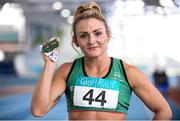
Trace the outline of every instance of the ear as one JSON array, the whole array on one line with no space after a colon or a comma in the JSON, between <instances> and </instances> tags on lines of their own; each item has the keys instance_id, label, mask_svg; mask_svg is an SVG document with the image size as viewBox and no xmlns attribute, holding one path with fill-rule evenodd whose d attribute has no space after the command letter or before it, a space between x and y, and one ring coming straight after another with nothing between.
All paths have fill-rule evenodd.
<instances>
[{"instance_id":1,"label":"ear","mask_svg":"<svg viewBox=\"0 0 180 121\"><path fill-rule=\"evenodd\" d=\"M112 37L112 35L110 31L107 32L107 36L108 40L107 38L108 42Z\"/></svg>"},{"instance_id":2,"label":"ear","mask_svg":"<svg viewBox=\"0 0 180 121\"><path fill-rule=\"evenodd\" d=\"M107 36L107 41L109 41L111 37L109 36Z\"/></svg>"}]
</instances>

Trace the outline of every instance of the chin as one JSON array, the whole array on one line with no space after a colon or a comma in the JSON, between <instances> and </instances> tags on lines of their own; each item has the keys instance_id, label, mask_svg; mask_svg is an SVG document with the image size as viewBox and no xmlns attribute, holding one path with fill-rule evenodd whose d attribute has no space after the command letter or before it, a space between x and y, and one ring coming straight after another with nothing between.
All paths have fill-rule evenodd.
<instances>
[{"instance_id":1,"label":"chin","mask_svg":"<svg viewBox=\"0 0 180 121\"><path fill-rule=\"evenodd\" d=\"M101 51L93 51L89 52L85 52L84 55L87 57L94 58L104 55L105 53Z\"/></svg>"},{"instance_id":2,"label":"chin","mask_svg":"<svg viewBox=\"0 0 180 121\"><path fill-rule=\"evenodd\" d=\"M86 57L93 58L99 57L103 55L101 54L96 54L98 53L94 54L87 54Z\"/></svg>"}]
</instances>

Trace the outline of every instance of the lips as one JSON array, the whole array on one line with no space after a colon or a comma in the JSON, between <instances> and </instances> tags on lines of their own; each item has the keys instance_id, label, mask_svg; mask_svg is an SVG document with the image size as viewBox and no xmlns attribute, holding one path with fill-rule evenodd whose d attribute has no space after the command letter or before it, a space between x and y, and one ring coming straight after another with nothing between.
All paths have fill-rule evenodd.
<instances>
[{"instance_id":1,"label":"lips","mask_svg":"<svg viewBox=\"0 0 180 121\"><path fill-rule=\"evenodd\" d=\"M89 50L94 50L100 47L98 46L94 46L96 47L88 47Z\"/></svg>"}]
</instances>

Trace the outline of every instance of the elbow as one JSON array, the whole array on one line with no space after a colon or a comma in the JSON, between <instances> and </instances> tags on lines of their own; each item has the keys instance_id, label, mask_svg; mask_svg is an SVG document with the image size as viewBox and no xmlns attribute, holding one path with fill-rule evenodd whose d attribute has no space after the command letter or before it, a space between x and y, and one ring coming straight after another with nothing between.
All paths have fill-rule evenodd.
<instances>
[{"instance_id":1,"label":"elbow","mask_svg":"<svg viewBox=\"0 0 180 121\"><path fill-rule=\"evenodd\" d=\"M33 109L31 106L31 114L35 117L41 117L45 116L46 113L45 113L39 109Z\"/></svg>"},{"instance_id":2,"label":"elbow","mask_svg":"<svg viewBox=\"0 0 180 121\"><path fill-rule=\"evenodd\" d=\"M171 108L168 108L166 112L167 119L172 119L172 112Z\"/></svg>"},{"instance_id":3,"label":"elbow","mask_svg":"<svg viewBox=\"0 0 180 121\"><path fill-rule=\"evenodd\" d=\"M164 111L164 116L161 118L164 120L171 120L172 118L172 112L173 111L169 110L165 112Z\"/></svg>"},{"instance_id":4,"label":"elbow","mask_svg":"<svg viewBox=\"0 0 180 121\"><path fill-rule=\"evenodd\" d=\"M168 108L164 108L160 111L155 112L155 115L153 119L156 120L171 120L172 116L172 112L169 106Z\"/></svg>"},{"instance_id":5,"label":"elbow","mask_svg":"<svg viewBox=\"0 0 180 121\"><path fill-rule=\"evenodd\" d=\"M172 111L169 105L167 105L167 106L164 110L164 115L166 118L168 120L172 118Z\"/></svg>"},{"instance_id":6,"label":"elbow","mask_svg":"<svg viewBox=\"0 0 180 121\"><path fill-rule=\"evenodd\" d=\"M32 110L34 111L31 110L31 114L35 117L43 117L45 114L37 110L36 111Z\"/></svg>"}]
</instances>

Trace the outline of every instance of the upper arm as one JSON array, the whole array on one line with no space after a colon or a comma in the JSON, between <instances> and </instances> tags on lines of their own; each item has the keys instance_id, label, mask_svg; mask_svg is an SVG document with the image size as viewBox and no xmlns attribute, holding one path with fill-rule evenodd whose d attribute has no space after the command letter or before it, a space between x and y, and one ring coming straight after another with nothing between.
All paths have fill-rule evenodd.
<instances>
[{"instance_id":1,"label":"upper arm","mask_svg":"<svg viewBox=\"0 0 180 121\"><path fill-rule=\"evenodd\" d=\"M55 73L53 77L53 78L50 91L50 100L51 104L50 105L52 104L53 105L55 104L64 92L66 88L66 79L72 65L72 63L66 63L60 66L60 67Z\"/></svg>"},{"instance_id":2,"label":"upper arm","mask_svg":"<svg viewBox=\"0 0 180 121\"><path fill-rule=\"evenodd\" d=\"M128 80L131 86L135 93L144 103L148 108L154 112L156 112L164 110L165 108L169 108L168 105L168 104L164 98L161 94L148 79L146 75L141 71L135 67L130 65L125 65L125 68Z\"/></svg>"}]
</instances>

